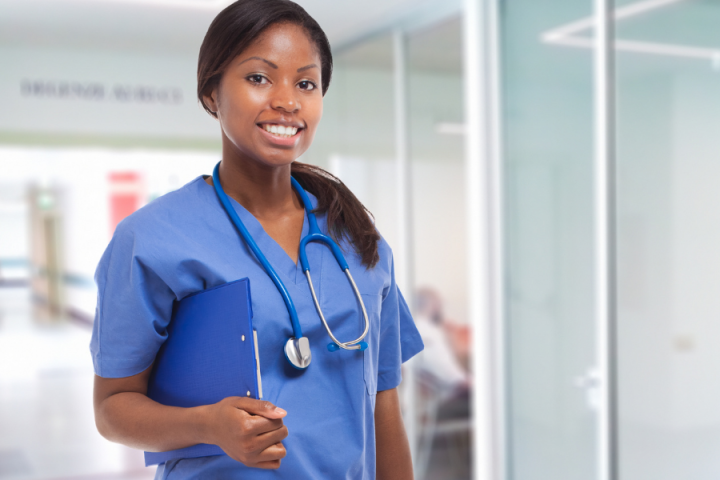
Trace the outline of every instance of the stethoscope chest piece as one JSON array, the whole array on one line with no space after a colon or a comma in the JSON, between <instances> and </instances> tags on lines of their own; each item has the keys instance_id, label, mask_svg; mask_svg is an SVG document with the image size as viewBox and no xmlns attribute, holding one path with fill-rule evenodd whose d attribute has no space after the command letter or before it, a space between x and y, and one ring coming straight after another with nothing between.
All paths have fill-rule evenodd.
<instances>
[{"instance_id":1,"label":"stethoscope chest piece","mask_svg":"<svg viewBox=\"0 0 720 480\"><path fill-rule=\"evenodd\" d=\"M308 196L296 179L291 177L291 182L295 190L301 198L309 224L309 233L301 240L299 250L299 259L307 279L312 297L318 314L333 343L328 345L328 351L333 352L341 349L365 351L369 345L363 341L369 330L369 321L362 297L354 281L349 269L348 264L338 244L330 237L322 233L319 227ZM361 336L354 340L346 342L340 342L333 334L324 316L313 285L306 251L306 247L309 242L320 242L326 244L331 250L340 268L346 275L353 289L361 309L365 327ZM219 168L219 162L213 172L213 184L219 200L238 232L276 286L286 305L292 326L294 337L289 338L284 347L284 354L293 367L303 370L307 368L311 362L311 353L308 339L303 336L296 309L287 289L244 225L222 188L219 177Z\"/></svg>"},{"instance_id":2,"label":"stethoscope chest piece","mask_svg":"<svg viewBox=\"0 0 720 480\"><path fill-rule=\"evenodd\" d=\"M286 358L296 369L304 369L308 367L311 361L312 357L309 344L307 337L302 337L298 339L292 337L286 342L284 350Z\"/></svg>"}]
</instances>

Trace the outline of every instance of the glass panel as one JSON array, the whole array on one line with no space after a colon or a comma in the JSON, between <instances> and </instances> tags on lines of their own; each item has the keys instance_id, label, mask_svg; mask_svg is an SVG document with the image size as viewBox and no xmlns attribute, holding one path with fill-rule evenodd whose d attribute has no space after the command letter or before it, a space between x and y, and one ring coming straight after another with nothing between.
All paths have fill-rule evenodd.
<instances>
[{"instance_id":1,"label":"glass panel","mask_svg":"<svg viewBox=\"0 0 720 480\"><path fill-rule=\"evenodd\" d=\"M569 46L561 34L550 35L557 28L591 16L593 4L591 0L514 0L501 3L503 119L504 140L506 285L508 398L508 477L514 480L571 480L596 478L596 437L592 370L594 362L592 195L593 135L593 81L592 50Z\"/></svg>"},{"instance_id":2,"label":"glass panel","mask_svg":"<svg viewBox=\"0 0 720 480\"><path fill-rule=\"evenodd\" d=\"M415 291L414 306L415 320L427 348L413 362L417 384L416 399L418 460L415 465L417 479L457 480L470 478L469 339L466 256L464 167L462 45L461 19L456 17L410 34L408 41L408 101L410 157L412 161L414 277Z\"/></svg>"},{"instance_id":3,"label":"glass panel","mask_svg":"<svg viewBox=\"0 0 720 480\"><path fill-rule=\"evenodd\" d=\"M716 252L720 239L719 187L720 113L720 3L710 0L664 2L643 2L635 15L620 19L615 26L620 49L617 53L618 222L619 332L619 388L621 478L629 480L716 480L720 471L720 388L715 380L720 377L720 324L717 320L720 315L720 258Z\"/></svg>"},{"instance_id":4,"label":"glass panel","mask_svg":"<svg viewBox=\"0 0 720 480\"><path fill-rule=\"evenodd\" d=\"M426 344L426 350L407 366L401 388L405 422L416 446L415 467L418 480L457 480L470 477L470 436L468 370L469 343L466 279L464 266L465 244L463 173L463 99L460 18L452 18L406 35L408 134L412 180L412 241L414 245L414 291L405 291L405 296L412 304L418 327ZM383 35L336 54L333 83L326 97L323 123L312 148L302 160L324 166L343 180L374 215L379 230L398 256L399 227L394 67L395 55L392 35Z\"/></svg>"}]
</instances>

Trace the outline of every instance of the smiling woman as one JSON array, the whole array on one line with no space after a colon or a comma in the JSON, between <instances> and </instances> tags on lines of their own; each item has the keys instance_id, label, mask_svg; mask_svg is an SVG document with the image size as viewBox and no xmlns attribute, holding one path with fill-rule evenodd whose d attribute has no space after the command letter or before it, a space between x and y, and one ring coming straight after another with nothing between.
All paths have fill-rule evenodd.
<instances>
[{"instance_id":1,"label":"smiling woman","mask_svg":"<svg viewBox=\"0 0 720 480\"><path fill-rule=\"evenodd\" d=\"M236 2L216 17L210 27L200 50L198 66L198 99L207 112L219 119L222 128L223 156L248 144L239 142L238 134L243 140L255 139L255 147L266 146L261 156L257 150L252 156L261 162L273 158L281 162L292 162L309 148L322 115L322 101L332 79L333 63L330 45L324 32L313 18L294 2ZM304 188L317 197L316 212L327 214L329 232L336 238L349 238L353 249L361 254L364 266L373 266L378 260L378 234L366 209L340 180L329 173L314 166L293 162L291 168L292 174ZM227 108L235 107L233 118L221 117L224 101L232 102ZM287 127L298 128L289 138ZM227 168L224 161L220 172Z\"/></svg>"},{"instance_id":2,"label":"smiling woman","mask_svg":"<svg viewBox=\"0 0 720 480\"><path fill-rule=\"evenodd\" d=\"M322 116L323 97L330 84L332 60L329 44L321 28L299 5L287 0L240 0L222 11L211 25L201 47L198 66L198 98L205 109L219 121L223 156L212 177L201 177L132 214L119 225L97 269L98 305L91 347L95 366L95 414L99 431L110 440L154 452L165 452L203 444L218 445L209 456L177 455L159 466L156 478L285 478L412 479L412 467L396 389L401 379L401 364L424 348L406 304L395 283L392 251L374 227L371 215L340 180L320 168L295 161L310 147ZM165 406L147 397L148 386L159 374L152 369L168 335L177 303L192 295L244 278L248 278L264 401L232 392L212 405ZM308 345L327 345L311 357ZM308 263L315 266L315 288L310 280ZM216 319L204 317L195 319L201 326ZM332 332L339 338L359 338L351 342L340 343ZM296 358L286 345L294 345Z\"/></svg>"},{"instance_id":3,"label":"smiling woman","mask_svg":"<svg viewBox=\"0 0 720 480\"><path fill-rule=\"evenodd\" d=\"M203 89L202 102L218 119L222 127L223 143L227 150L242 149L245 160L269 165L288 164L307 150L311 143L322 115L323 96L319 87L322 76L318 66L321 62L317 49L308 37L303 27L290 24L276 24L269 27L249 46L229 64L220 78L212 87Z\"/></svg>"}]
</instances>

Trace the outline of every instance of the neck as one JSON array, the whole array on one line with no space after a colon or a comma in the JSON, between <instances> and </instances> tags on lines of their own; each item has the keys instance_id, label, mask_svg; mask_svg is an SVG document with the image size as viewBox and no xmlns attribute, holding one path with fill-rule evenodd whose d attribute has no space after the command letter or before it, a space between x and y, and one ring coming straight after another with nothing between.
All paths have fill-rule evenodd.
<instances>
[{"instance_id":1,"label":"neck","mask_svg":"<svg viewBox=\"0 0 720 480\"><path fill-rule=\"evenodd\" d=\"M289 211L302 209L302 204L297 195L293 190L291 182L291 165L273 166L264 164L241 155L223 145L223 153L219 171L223 189L227 195L233 198L257 218L271 218L284 215Z\"/></svg>"}]
</instances>

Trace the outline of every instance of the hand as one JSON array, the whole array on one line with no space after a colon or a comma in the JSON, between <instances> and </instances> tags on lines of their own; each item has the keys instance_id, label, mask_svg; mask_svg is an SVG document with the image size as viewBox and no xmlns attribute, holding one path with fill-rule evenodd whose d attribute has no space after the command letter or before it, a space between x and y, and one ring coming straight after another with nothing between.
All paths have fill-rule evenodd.
<instances>
[{"instance_id":1,"label":"hand","mask_svg":"<svg viewBox=\"0 0 720 480\"><path fill-rule=\"evenodd\" d=\"M269 402L243 397L228 397L213 405L208 406L209 421L208 426L210 443L220 446L227 455L249 467L265 469L277 469L287 452L281 442L287 437L288 431L282 419L288 413Z\"/></svg>"}]
</instances>

